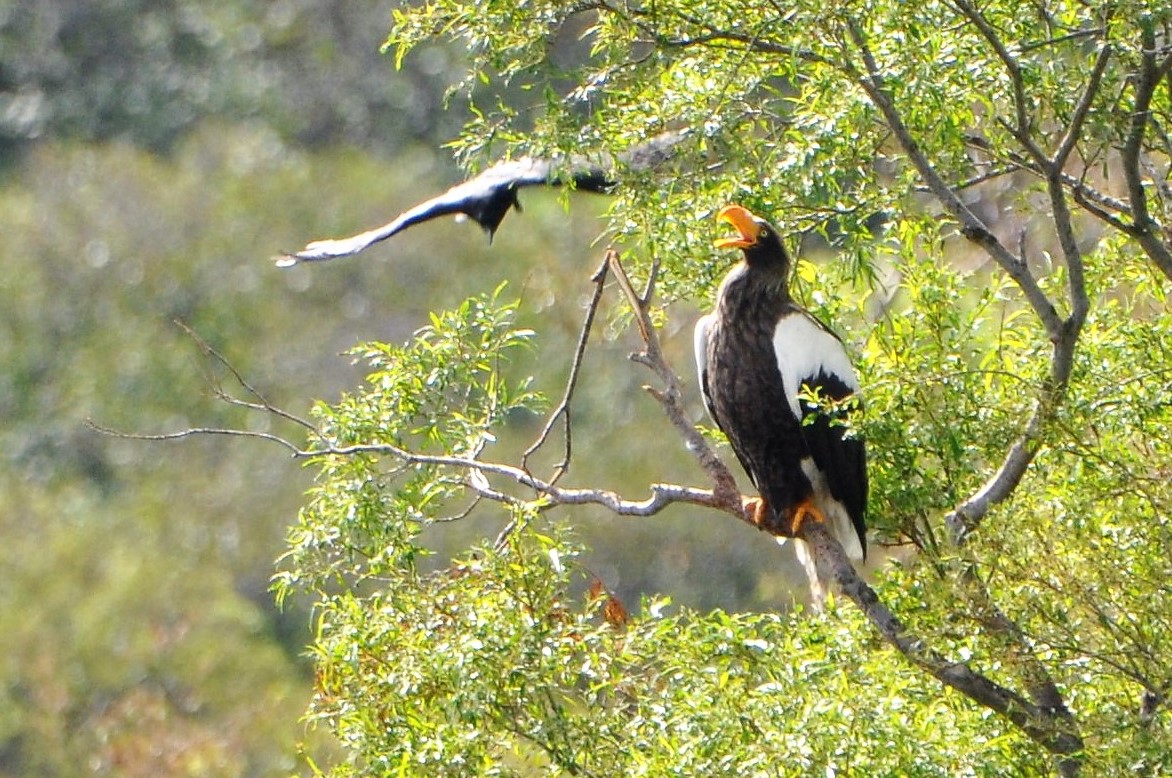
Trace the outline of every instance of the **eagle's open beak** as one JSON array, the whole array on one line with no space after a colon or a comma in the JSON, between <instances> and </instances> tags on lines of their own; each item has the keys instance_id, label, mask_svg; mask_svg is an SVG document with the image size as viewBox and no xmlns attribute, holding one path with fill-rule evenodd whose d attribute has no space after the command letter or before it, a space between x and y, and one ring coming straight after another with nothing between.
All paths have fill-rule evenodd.
<instances>
[{"instance_id":1,"label":"eagle's open beak","mask_svg":"<svg viewBox=\"0 0 1172 778\"><path fill-rule=\"evenodd\" d=\"M713 244L716 248L746 248L755 245L760 228L753 214L743 207L736 205L727 205L717 213L717 220L730 223L738 232L737 237L727 237L716 240Z\"/></svg>"}]
</instances>

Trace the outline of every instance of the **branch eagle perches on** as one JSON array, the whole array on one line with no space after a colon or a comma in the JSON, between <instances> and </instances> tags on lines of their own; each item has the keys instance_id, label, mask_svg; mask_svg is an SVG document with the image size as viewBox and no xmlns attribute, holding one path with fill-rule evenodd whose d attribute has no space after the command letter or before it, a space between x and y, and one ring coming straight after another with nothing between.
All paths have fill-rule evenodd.
<instances>
[{"instance_id":1,"label":"branch eagle perches on","mask_svg":"<svg viewBox=\"0 0 1172 778\"><path fill-rule=\"evenodd\" d=\"M707 489L675 484L651 484L648 498L630 499L608 490L560 487L551 479L539 479L525 468L471 457L421 454L387 443L303 447L272 433L228 428L192 428L159 435L127 434L90 424L95 430L125 438L162 441L206 435L223 435L259 439L279 444L299 459L369 455L389 456L403 465L431 465L463 471L462 484L477 498L508 504L529 503L539 510L566 505L597 504L620 516L651 516L678 502L719 510L760 529L736 485L734 476L688 417L682 381L666 361L650 311L655 268L643 292L636 291L615 250L608 250L594 281L604 278L604 270L614 279L633 312L643 348L630 355L631 360L648 368L658 380L659 386L646 386L713 486ZM821 575L835 582L888 643L918 668L981 705L1004 716L1047 749L1059 755L1076 755L1083 747L1063 704L1046 706L989 679L965 663L952 661L937 652L922 638L911 632L859 575L836 538L819 522L804 522L799 537L810 545ZM217 385L214 394L230 404L273 415L304 428L314 440L328 440L314 424L273 405L218 352L188 329L204 354L222 365L252 399L238 399ZM531 491L528 497L494 484L493 480Z\"/></svg>"}]
</instances>

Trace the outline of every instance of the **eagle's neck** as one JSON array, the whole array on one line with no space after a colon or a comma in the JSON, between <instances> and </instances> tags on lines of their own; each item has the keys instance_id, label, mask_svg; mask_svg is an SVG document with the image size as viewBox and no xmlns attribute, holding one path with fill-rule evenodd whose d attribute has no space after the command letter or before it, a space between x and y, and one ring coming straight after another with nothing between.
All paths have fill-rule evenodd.
<instances>
[{"instance_id":1,"label":"eagle's neck","mask_svg":"<svg viewBox=\"0 0 1172 778\"><path fill-rule=\"evenodd\" d=\"M764 266L742 262L729 273L722 284L719 295L720 305L733 315L746 309L766 309L779 311L793 304L789 289L785 268L774 265Z\"/></svg>"}]
</instances>

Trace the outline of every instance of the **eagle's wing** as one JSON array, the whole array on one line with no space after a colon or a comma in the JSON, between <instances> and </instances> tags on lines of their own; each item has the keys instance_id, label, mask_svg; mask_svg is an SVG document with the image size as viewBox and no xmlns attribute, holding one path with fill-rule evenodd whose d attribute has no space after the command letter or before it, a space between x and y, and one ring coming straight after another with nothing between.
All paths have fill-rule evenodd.
<instances>
[{"instance_id":1,"label":"eagle's wing","mask_svg":"<svg viewBox=\"0 0 1172 778\"><path fill-rule=\"evenodd\" d=\"M716 314L710 313L699 318L694 328L694 352L698 378L702 397L705 407L713 421L719 426L719 421L716 416L711 397L708 383L707 354L710 329L715 320Z\"/></svg>"},{"instance_id":2,"label":"eagle's wing","mask_svg":"<svg viewBox=\"0 0 1172 778\"><path fill-rule=\"evenodd\" d=\"M492 237L510 208L521 208L516 194L520 187L542 185L571 185L577 189L598 193L610 193L617 184L603 166L584 158L560 165L550 160L523 158L496 164L475 177L454 186L445 192L405 211L387 224L347 238L313 241L296 253L283 253L275 259L278 266L287 267L303 262L326 260L353 255L414 225L445 215L463 214L475 221ZM654 169L668 159L674 146L686 135L682 131L662 134L619 155L618 160L632 170L641 171Z\"/></svg>"},{"instance_id":3,"label":"eagle's wing","mask_svg":"<svg viewBox=\"0 0 1172 778\"><path fill-rule=\"evenodd\" d=\"M712 329L718 315L714 312L698 318L694 331L694 352L701 392L705 407L710 417L717 427L728 436L734 454L756 489L758 485L756 471L750 460L745 457L735 437L729 433L716 411L710 391L708 363L708 345Z\"/></svg>"},{"instance_id":4,"label":"eagle's wing","mask_svg":"<svg viewBox=\"0 0 1172 778\"><path fill-rule=\"evenodd\" d=\"M780 320L774 339L787 401L795 415L803 420L802 431L814 465L830 493L845 509L860 545L856 557L865 554L865 527L864 518L867 496L867 480L864 442L857 436L846 436L844 426L835 423L814 404L800 399L804 386L812 392L836 401L845 399L859 391L859 382L842 342L818 320L804 312L794 312ZM840 532L840 540L849 550L850 539Z\"/></svg>"},{"instance_id":5,"label":"eagle's wing","mask_svg":"<svg viewBox=\"0 0 1172 778\"><path fill-rule=\"evenodd\" d=\"M500 163L437 196L411 208L384 225L348 238L313 241L299 252L283 255L277 259L278 266L290 266L301 262L326 260L355 254L412 226L444 215L463 214L480 224L492 236L510 207L519 208L517 189L521 187L549 183L551 164L547 161L523 159Z\"/></svg>"}]
</instances>

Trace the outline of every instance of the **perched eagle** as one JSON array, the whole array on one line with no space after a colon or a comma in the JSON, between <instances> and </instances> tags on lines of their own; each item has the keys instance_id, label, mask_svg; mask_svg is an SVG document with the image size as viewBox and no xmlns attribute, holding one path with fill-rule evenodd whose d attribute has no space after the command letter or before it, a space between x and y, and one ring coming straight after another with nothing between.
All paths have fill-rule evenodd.
<instances>
[{"instance_id":1,"label":"perched eagle","mask_svg":"<svg viewBox=\"0 0 1172 778\"><path fill-rule=\"evenodd\" d=\"M715 241L716 248L741 248L745 259L728 274L719 288L715 311L699 319L695 329L695 353L703 398L710 416L729 439L735 454L761 496L748 504L758 526L780 537L797 537L803 521L826 521L852 560L864 560L866 551L864 513L868 495L864 443L809 400L811 396L840 401L859 391L859 383L842 343L829 329L792 299L789 290L790 260L774 227L742 207L730 204L718 213L717 219L732 224L738 235ZM818 601L823 592L806 543L798 542L796 549Z\"/></svg>"}]
</instances>

